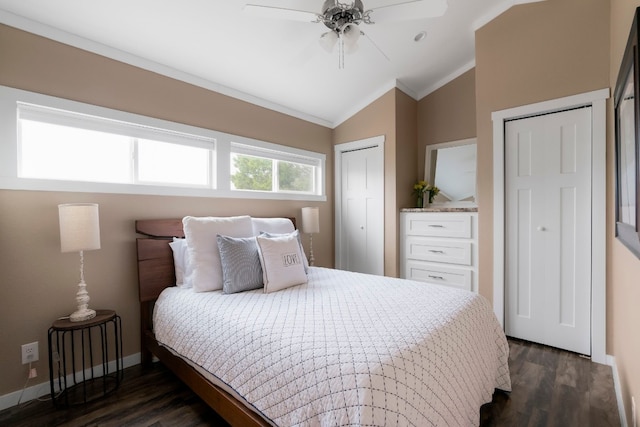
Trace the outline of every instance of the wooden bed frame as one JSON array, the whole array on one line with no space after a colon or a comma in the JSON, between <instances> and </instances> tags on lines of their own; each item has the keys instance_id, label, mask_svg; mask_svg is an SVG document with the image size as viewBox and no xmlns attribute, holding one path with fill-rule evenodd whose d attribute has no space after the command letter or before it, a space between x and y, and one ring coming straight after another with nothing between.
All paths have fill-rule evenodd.
<instances>
[{"instance_id":1,"label":"wooden bed frame","mask_svg":"<svg viewBox=\"0 0 640 427\"><path fill-rule=\"evenodd\" d=\"M209 381L182 359L176 356L158 343L153 332L152 321L153 306L162 290L175 284L175 272L172 252L169 244L173 237L184 237L182 219L162 219L160 220L137 220L135 224L136 232L145 236L136 238L141 328L141 353L143 366L150 366L154 355L216 412L233 426L271 426L268 422L240 401ZM296 223L295 218L288 218L292 221L295 227Z\"/></svg>"}]
</instances>

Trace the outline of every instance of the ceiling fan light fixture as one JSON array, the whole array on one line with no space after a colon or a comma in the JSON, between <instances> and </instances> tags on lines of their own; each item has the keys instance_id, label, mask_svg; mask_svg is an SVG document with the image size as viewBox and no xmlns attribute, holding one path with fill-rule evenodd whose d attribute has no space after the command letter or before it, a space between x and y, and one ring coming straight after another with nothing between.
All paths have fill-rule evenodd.
<instances>
[{"instance_id":1,"label":"ceiling fan light fixture","mask_svg":"<svg viewBox=\"0 0 640 427\"><path fill-rule=\"evenodd\" d=\"M334 31L330 31L321 35L319 42L320 46L328 53L332 52L338 40L338 34Z\"/></svg>"},{"instance_id":2,"label":"ceiling fan light fixture","mask_svg":"<svg viewBox=\"0 0 640 427\"><path fill-rule=\"evenodd\" d=\"M323 23L328 28L335 31L340 31L345 25L353 23L358 24L361 22L368 22L368 13L364 11L364 6L361 0L356 0L351 3L341 3L337 0L326 0L323 5L322 14L318 15L318 20Z\"/></svg>"},{"instance_id":3,"label":"ceiling fan light fixture","mask_svg":"<svg viewBox=\"0 0 640 427\"><path fill-rule=\"evenodd\" d=\"M342 28L341 32L345 45L346 49L353 49L357 48L357 44L361 34L358 26L353 23L349 23Z\"/></svg>"},{"instance_id":4,"label":"ceiling fan light fixture","mask_svg":"<svg viewBox=\"0 0 640 427\"><path fill-rule=\"evenodd\" d=\"M266 9L262 11L282 16L291 14L291 18L307 19L311 16L312 22L324 24L330 30L320 36L319 43L326 52L333 52L337 43L339 52L339 68L344 68L344 53L354 53L358 48L358 41L361 35L366 36L378 51L389 61L390 59L370 37L359 29L360 24L374 24L378 22L385 22L421 19L443 15L448 8L448 0L395 0L388 4L380 4L370 9L365 10L363 0L349 0L343 4L340 0L324 0L321 12L316 14L307 6L296 6L291 8L274 5L265 5L247 4L244 8L250 11L254 9ZM414 41L419 42L426 38L426 31L422 31L414 36Z\"/></svg>"}]
</instances>

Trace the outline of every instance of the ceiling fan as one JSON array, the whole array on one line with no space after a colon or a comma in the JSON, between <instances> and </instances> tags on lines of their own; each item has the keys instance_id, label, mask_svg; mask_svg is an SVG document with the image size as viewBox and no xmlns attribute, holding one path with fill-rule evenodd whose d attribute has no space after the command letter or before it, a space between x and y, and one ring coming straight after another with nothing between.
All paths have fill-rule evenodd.
<instances>
[{"instance_id":1,"label":"ceiling fan","mask_svg":"<svg viewBox=\"0 0 640 427\"><path fill-rule=\"evenodd\" d=\"M321 35L319 43L328 52L332 52L337 44L339 51L339 68L344 68L344 55L357 51L359 37L366 34L360 29L359 24L371 24L398 21L419 19L442 16L447 8L447 0L389 0L376 7L365 9L362 0L355 0L350 3L342 3L337 0L325 0L320 13L298 6L300 2L296 2L296 7L288 7L282 1L267 0L261 4L249 3L244 6L246 11L267 17L317 23L323 23L329 30ZM387 55L367 36L378 50L388 59Z\"/></svg>"}]
</instances>

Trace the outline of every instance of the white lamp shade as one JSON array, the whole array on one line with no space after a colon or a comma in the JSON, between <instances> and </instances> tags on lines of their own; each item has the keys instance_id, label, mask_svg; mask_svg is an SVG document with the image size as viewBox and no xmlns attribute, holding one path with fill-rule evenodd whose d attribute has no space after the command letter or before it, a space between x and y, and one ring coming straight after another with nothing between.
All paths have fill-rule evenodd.
<instances>
[{"instance_id":1,"label":"white lamp shade","mask_svg":"<svg viewBox=\"0 0 640 427\"><path fill-rule=\"evenodd\" d=\"M355 50L357 48L357 44L361 34L358 25L351 23L345 25L342 29L343 38L345 43L345 47L351 49Z\"/></svg>"},{"instance_id":2,"label":"white lamp shade","mask_svg":"<svg viewBox=\"0 0 640 427\"><path fill-rule=\"evenodd\" d=\"M100 236L99 221L98 204L80 203L78 204L62 204L58 206L59 210L60 240L61 238L61 252L79 252L79 251L100 249Z\"/></svg>"},{"instance_id":3,"label":"white lamp shade","mask_svg":"<svg viewBox=\"0 0 640 427\"><path fill-rule=\"evenodd\" d=\"M330 31L320 36L319 42L322 48L328 53L332 52L338 40L338 34L334 31Z\"/></svg>"},{"instance_id":4,"label":"white lamp shade","mask_svg":"<svg viewBox=\"0 0 640 427\"><path fill-rule=\"evenodd\" d=\"M302 229L303 233L311 234L319 233L319 207L302 207Z\"/></svg>"}]
</instances>

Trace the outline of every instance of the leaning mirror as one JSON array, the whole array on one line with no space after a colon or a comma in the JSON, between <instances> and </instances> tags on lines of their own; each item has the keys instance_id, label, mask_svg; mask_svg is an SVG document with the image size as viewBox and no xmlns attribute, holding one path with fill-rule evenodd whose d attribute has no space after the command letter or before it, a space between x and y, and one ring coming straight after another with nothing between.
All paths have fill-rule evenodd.
<instances>
[{"instance_id":1,"label":"leaning mirror","mask_svg":"<svg viewBox=\"0 0 640 427\"><path fill-rule=\"evenodd\" d=\"M425 157L425 179L428 183L432 183L440 189L440 193L434 199L435 204L453 204L461 206L476 206L476 177L477 149L476 138L463 140L427 145Z\"/></svg>"}]
</instances>

